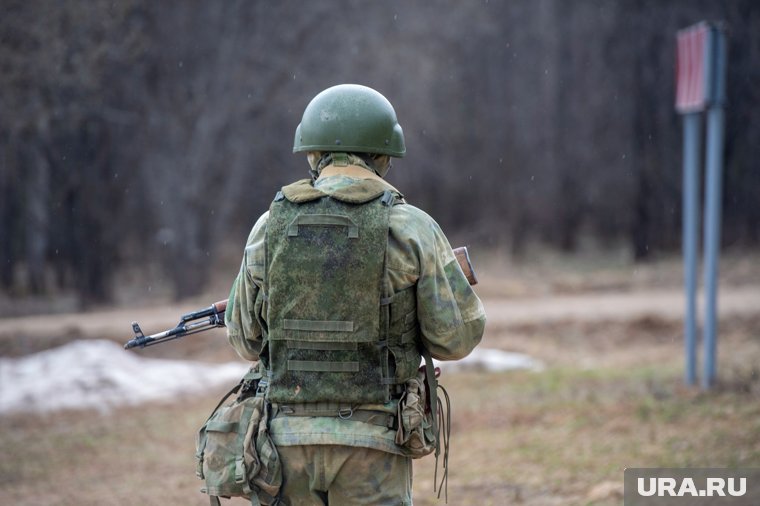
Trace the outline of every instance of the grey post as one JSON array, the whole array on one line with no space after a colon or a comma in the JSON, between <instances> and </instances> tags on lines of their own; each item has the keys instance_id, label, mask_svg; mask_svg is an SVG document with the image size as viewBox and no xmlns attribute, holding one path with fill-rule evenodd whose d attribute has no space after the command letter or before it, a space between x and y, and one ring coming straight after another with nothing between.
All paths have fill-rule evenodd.
<instances>
[{"instance_id":1,"label":"grey post","mask_svg":"<svg viewBox=\"0 0 760 506\"><path fill-rule=\"evenodd\" d=\"M686 357L685 378L687 384L692 385L696 384L696 376L697 288L698 241L699 219L699 209L700 151L702 131L701 115L698 111L683 115L683 232L683 244L685 287L686 297L685 332L685 353Z\"/></svg>"},{"instance_id":2,"label":"grey post","mask_svg":"<svg viewBox=\"0 0 760 506\"><path fill-rule=\"evenodd\" d=\"M706 390L713 384L716 373L717 329L717 300L718 264L720 244L722 196L724 125L725 82L726 66L726 40L723 31L714 25L711 29L710 45L712 70L708 76L708 84L710 103L707 113L706 187L705 192L704 245L705 262L704 269L705 303L705 314L703 334L704 356L704 370L701 384Z\"/></svg>"}]
</instances>

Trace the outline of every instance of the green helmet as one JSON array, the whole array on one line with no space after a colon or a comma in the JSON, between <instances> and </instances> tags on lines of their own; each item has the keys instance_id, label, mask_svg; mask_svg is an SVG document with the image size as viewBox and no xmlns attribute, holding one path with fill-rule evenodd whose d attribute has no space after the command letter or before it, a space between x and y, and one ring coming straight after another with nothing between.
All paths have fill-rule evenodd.
<instances>
[{"instance_id":1,"label":"green helmet","mask_svg":"<svg viewBox=\"0 0 760 506\"><path fill-rule=\"evenodd\" d=\"M383 95L371 88L353 84L343 84L326 89L313 98L306 108L301 121L296 130L293 148L293 152L319 151L326 152L351 152L383 154L395 157L403 157L406 152L402 128L398 123L395 111L391 104Z\"/></svg>"}]
</instances>

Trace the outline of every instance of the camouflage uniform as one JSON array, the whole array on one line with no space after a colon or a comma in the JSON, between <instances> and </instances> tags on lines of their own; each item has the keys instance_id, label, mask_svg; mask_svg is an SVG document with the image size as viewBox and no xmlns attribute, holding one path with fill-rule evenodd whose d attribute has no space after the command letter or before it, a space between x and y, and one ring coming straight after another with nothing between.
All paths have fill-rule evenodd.
<instances>
[{"instance_id":1,"label":"camouflage uniform","mask_svg":"<svg viewBox=\"0 0 760 506\"><path fill-rule=\"evenodd\" d=\"M283 498L287 504L325 504L329 494L330 504L411 504L411 463L394 441L395 431L380 425L331 416L275 416L271 421L271 435L281 454L284 475ZM416 285L416 318L421 342L435 359L456 360L466 356L480 341L486 321L483 306L468 284L441 229L434 220L418 208L404 203L390 209L385 283L388 293L396 293ZM242 358L257 361L263 345L262 327L267 325L266 305L261 288L265 277L268 212L255 223L248 239L240 272L232 287L226 317L229 341ZM327 166L312 186L327 194L359 192L367 180L378 181L394 192L393 187L360 163L343 167ZM360 407L392 414L397 413L394 399L387 403Z\"/></svg>"}]
</instances>

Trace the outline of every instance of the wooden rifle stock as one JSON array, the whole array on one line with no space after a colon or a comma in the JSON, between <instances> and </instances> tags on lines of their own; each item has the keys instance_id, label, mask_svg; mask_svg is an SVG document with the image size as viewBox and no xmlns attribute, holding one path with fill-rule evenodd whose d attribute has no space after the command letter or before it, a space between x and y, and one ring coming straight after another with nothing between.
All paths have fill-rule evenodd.
<instances>
[{"instance_id":1,"label":"wooden rifle stock","mask_svg":"<svg viewBox=\"0 0 760 506\"><path fill-rule=\"evenodd\" d=\"M478 283L477 277L472 266L469 256L468 251L466 246L453 249L454 254L459 265L468 281L470 285L474 285Z\"/></svg>"}]
</instances>

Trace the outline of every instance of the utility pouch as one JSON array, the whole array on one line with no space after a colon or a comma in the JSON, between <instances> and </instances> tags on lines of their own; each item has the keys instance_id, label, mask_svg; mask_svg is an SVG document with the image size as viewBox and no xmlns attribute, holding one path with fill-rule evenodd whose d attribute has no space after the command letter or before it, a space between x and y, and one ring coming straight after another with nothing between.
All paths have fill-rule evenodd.
<instances>
[{"instance_id":1,"label":"utility pouch","mask_svg":"<svg viewBox=\"0 0 760 506\"><path fill-rule=\"evenodd\" d=\"M436 380L440 370L434 367L430 354L424 347L421 352L426 364L419 368L416 376L406 381L404 391L398 405L398 426L395 441L407 457L420 458L435 452L436 460L436 474L434 478L434 487L438 482L438 457L443 446L442 478L439 486L439 498L442 490L447 490L450 425L450 401L448 393ZM438 396L439 388L443 396Z\"/></svg>"},{"instance_id":2,"label":"utility pouch","mask_svg":"<svg viewBox=\"0 0 760 506\"><path fill-rule=\"evenodd\" d=\"M415 378L407 380L404 391L398 405L398 428L395 441L402 449L406 456L413 458L421 458L435 451L437 444L437 435L434 429L432 415L427 399L424 372L420 371Z\"/></svg>"},{"instance_id":3,"label":"utility pouch","mask_svg":"<svg viewBox=\"0 0 760 506\"><path fill-rule=\"evenodd\" d=\"M225 395L199 431L196 449L197 476L205 481L205 486L201 491L210 495L211 505L218 505L220 497L243 497L249 499L254 506L277 504L279 491L282 481L282 473L279 457L268 432L269 406L264 396L265 380L252 368L238 385ZM231 404L223 405L229 396L239 392L238 396Z\"/></svg>"}]
</instances>

